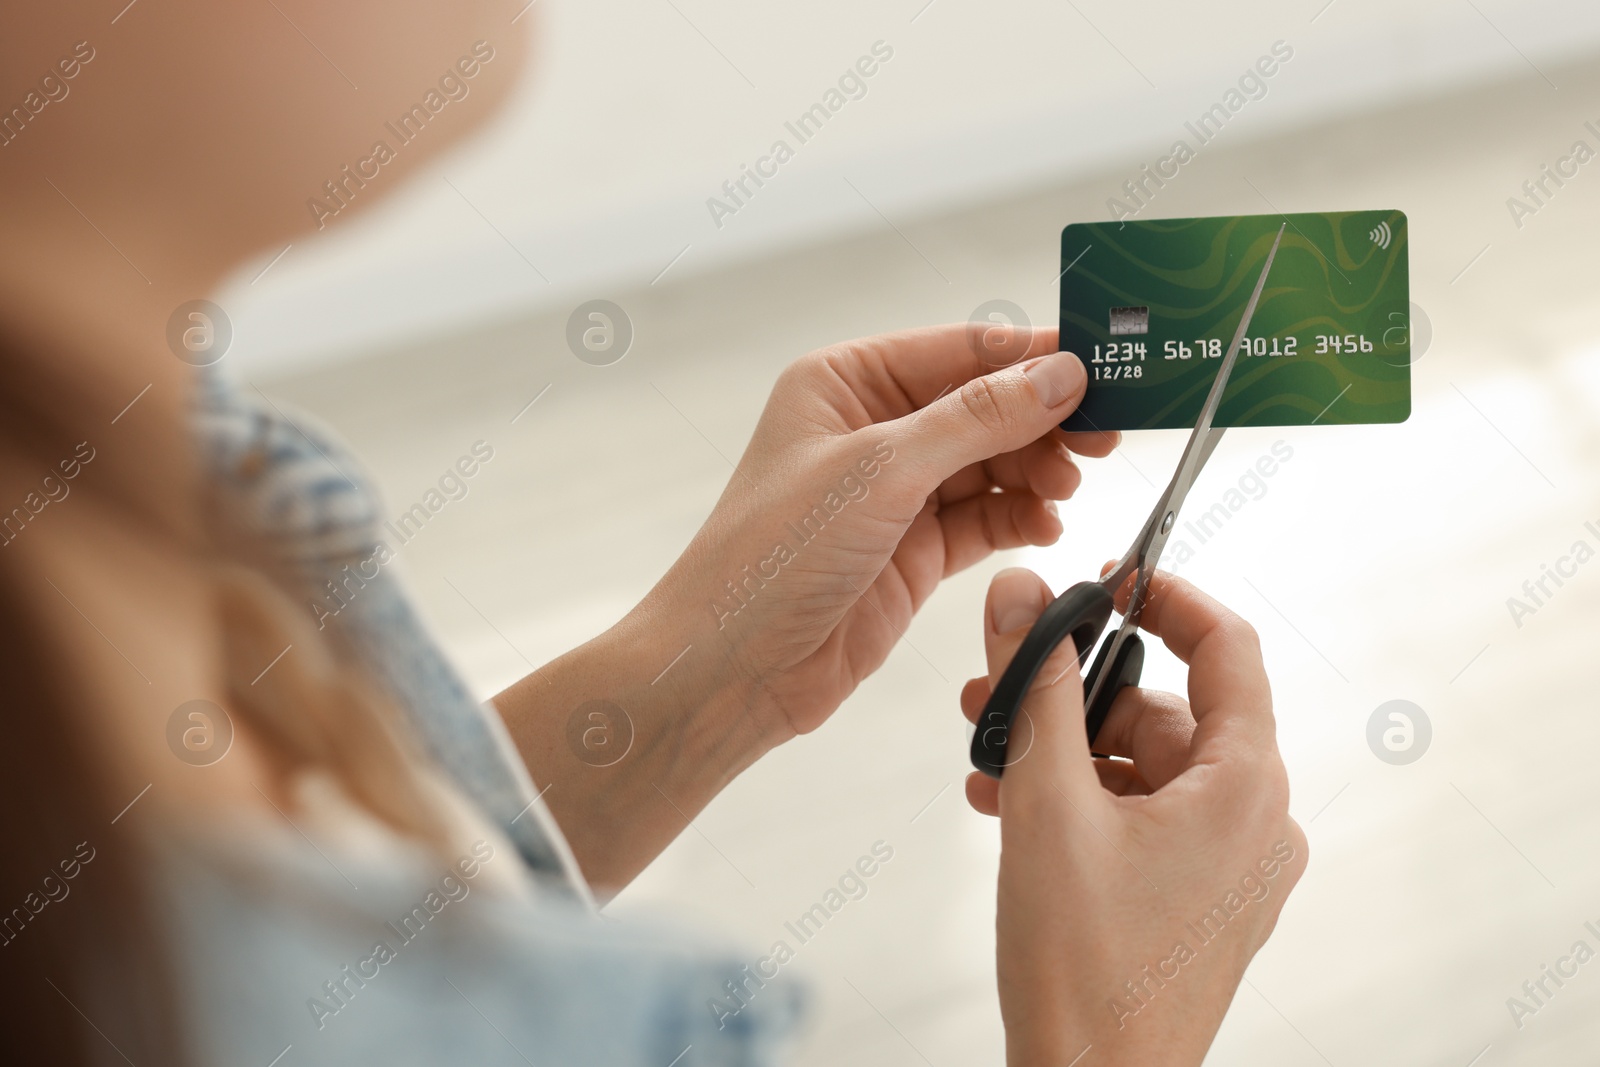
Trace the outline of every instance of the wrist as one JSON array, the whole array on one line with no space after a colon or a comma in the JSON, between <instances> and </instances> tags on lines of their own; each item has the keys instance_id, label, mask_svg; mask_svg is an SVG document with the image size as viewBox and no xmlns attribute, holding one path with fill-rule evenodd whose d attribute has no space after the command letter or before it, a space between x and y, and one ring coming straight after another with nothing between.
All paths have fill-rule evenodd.
<instances>
[{"instance_id":1,"label":"wrist","mask_svg":"<svg viewBox=\"0 0 1600 1067\"><path fill-rule=\"evenodd\" d=\"M619 703L629 698L671 734L672 758L668 778L684 785L711 786L713 794L747 766L792 735L783 716L772 705L759 676L724 630L719 629L709 604L694 605L683 598L660 598L654 593L597 640L596 658L616 678Z\"/></svg>"},{"instance_id":2,"label":"wrist","mask_svg":"<svg viewBox=\"0 0 1600 1067\"><path fill-rule=\"evenodd\" d=\"M659 667L649 672L652 688L664 690L685 713L684 727L698 740L721 747L736 743L748 749L745 765L795 735L795 728L774 695L774 683L781 680L782 665L755 651L772 626L741 607L730 590L739 574L725 572L728 560L742 560L751 553L740 550L743 538L735 536L713 517L651 592L607 636L623 649L637 649Z\"/></svg>"},{"instance_id":3,"label":"wrist","mask_svg":"<svg viewBox=\"0 0 1600 1067\"><path fill-rule=\"evenodd\" d=\"M1006 1067L1030 1067L1072 1064L1092 1045L1095 1056L1082 1058L1100 1064L1120 1062L1104 1054L1109 1051L1107 1035L1096 1031L1095 1020L1083 1017L1082 1013L1072 1011L1064 1004L1038 1005L1039 1010L1020 1012L1006 1009L1006 998L1002 997L1002 1014L1005 1025Z\"/></svg>"},{"instance_id":4,"label":"wrist","mask_svg":"<svg viewBox=\"0 0 1600 1067\"><path fill-rule=\"evenodd\" d=\"M1147 983L1141 995L1129 990L1133 983L1095 990L1099 984L1086 973L1073 974L1056 964L1031 974L1024 990L1022 975L1002 976L1001 995L1008 1067L1081 1063L1118 1067L1141 1067L1157 1063L1167 1067L1198 1067L1204 1060L1239 980L1223 983L1228 995L1218 997L1217 975L1185 989L1173 988L1155 992Z\"/></svg>"},{"instance_id":5,"label":"wrist","mask_svg":"<svg viewBox=\"0 0 1600 1067\"><path fill-rule=\"evenodd\" d=\"M592 887L602 896L623 886L642 870L727 783L783 737L762 705L760 690L714 630L655 594L609 630L534 672L498 696L495 703Z\"/></svg>"}]
</instances>

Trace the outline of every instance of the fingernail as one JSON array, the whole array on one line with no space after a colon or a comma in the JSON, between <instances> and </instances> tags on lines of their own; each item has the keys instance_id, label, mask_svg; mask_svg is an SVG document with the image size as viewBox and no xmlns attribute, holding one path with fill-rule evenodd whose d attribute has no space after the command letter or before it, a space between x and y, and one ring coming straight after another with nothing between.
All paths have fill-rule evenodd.
<instances>
[{"instance_id":1,"label":"fingernail","mask_svg":"<svg viewBox=\"0 0 1600 1067\"><path fill-rule=\"evenodd\" d=\"M1011 569L998 573L991 583L990 610L991 633L1004 634L1032 624L1042 612L1044 606L1040 599L1038 582L1030 572L1022 569Z\"/></svg>"},{"instance_id":2,"label":"fingernail","mask_svg":"<svg viewBox=\"0 0 1600 1067\"><path fill-rule=\"evenodd\" d=\"M1045 408L1054 408L1073 395L1083 386L1086 376L1084 366L1074 354L1067 352L1060 352L1038 359L1027 367L1024 372Z\"/></svg>"}]
</instances>

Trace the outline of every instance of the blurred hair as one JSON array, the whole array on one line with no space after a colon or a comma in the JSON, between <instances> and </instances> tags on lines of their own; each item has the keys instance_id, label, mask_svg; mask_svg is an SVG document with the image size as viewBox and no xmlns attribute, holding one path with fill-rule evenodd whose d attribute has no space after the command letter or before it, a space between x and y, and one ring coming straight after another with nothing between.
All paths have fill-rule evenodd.
<instances>
[{"instance_id":1,"label":"blurred hair","mask_svg":"<svg viewBox=\"0 0 1600 1067\"><path fill-rule=\"evenodd\" d=\"M122 708L97 707L75 684L84 673L73 652L48 640L31 597L37 581L17 554L0 551L0 680L5 685L4 743L0 745L0 919L28 899L86 838L95 851L60 908L44 908L0 948L0 997L8 1021L0 1030L0 1062L79 1066L124 1057L137 1064L189 1064L166 922L149 847L164 828L109 823L126 798L107 796L109 753L96 727ZM357 670L260 566L223 561L252 557L257 545L187 545L169 517L156 514L138 486L103 478L76 491L93 494L160 551L191 564L211 583L229 708L246 726L272 767L287 776L308 769L327 770L356 802L401 834L420 841L446 860L480 832L471 815L413 741L398 710L364 671ZM51 457L71 453L78 404L45 360L22 359L0 339L0 452L7 461L48 466ZM260 667L291 642L297 651L254 685ZM51 396L49 404L24 403L24 397Z\"/></svg>"},{"instance_id":2,"label":"blurred hair","mask_svg":"<svg viewBox=\"0 0 1600 1067\"><path fill-rule=\"evenodd\" d=\"M38 620L29 617L11 559L0 556L0 680L4 686L4 743L0 745L0 836L6 842L0 864L0 907L8 916L71 858L80 842L89 841L94 857L70 883L70 903L43 909L0 949L0 1002L5 1005L6 1024L0 1028L0 1063L85 1066L107 1062L107 1034L116 1034L115 1047L138 1063L186 1064L172 993L169 957L160 940L134 826L110 827L119 800L106 794L101 752L88 741L92 731L70 680L75 676L66 657L43 640ZM93 1025L79 1009L91 1000L95 1007Z\"/></svg>"},{"instance_id":3,"label":"blurred hair","mask_svg":"<svg viewBox=\"0 0 1600 1067\"><path fill-rule=\"evenodd\" d=\"M136 1062L186 1064L176 1021L167 955L160 942L138 856L137 830L130 825L112 828L109 822L125 799L107 796L106 752L94 745L92 725L69 656L44 638L44 629L30 611L26 588L39 582L20 572L20 555L0 549L0 677L4 740L0 747L0 914L10 916L87 839L95 858L71 883L71 903L44 908L0 949L0 1003L5 1005L5 1025L0 1027L0 1063L45 1063L74 1067L105 1062L107 1040L94 1026L117 1036L117 1046ZM37 402L62 381L49 359L25 360L9 339L0 335L0 446L10 459L47 469L78 440L62 405ZM80 1013L81 1006L109 987L115 990L114 1002L96 998L93 1026Z\"/></svg>"}]
</instances>

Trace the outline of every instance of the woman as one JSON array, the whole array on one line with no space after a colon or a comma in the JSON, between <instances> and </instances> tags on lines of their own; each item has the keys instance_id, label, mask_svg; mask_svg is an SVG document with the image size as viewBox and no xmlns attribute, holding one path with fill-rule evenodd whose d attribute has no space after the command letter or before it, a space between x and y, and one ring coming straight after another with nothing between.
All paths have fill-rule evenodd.
<instances>
[{"instance_id":1,"label":"woman","mask_svg":"<svg viewBox=\"0 0 1600 1067\"><path fill-rule=\"evenodd\" d=\"M598 922L591 901L628 883L729 780L775 745L819 726L883 659L940 579L1005 548L1053 542L1063 531L1054 506L1080 482L1072 454L1105 455L1116 441L1056 430L1084 392L1084 368L1043 330L1010 366L985 365L956 326L850 341L803 357L785 372L725 494L678 563L616 627L478 706L429 640L381 563L375 499L355 462L306 422L193 367L208 341L192 304L238 262L359 212L495 110L522 61L518 5L216 5L177 0L84 13L48 7L15 14L0 46L8 114L0 123L0 320L7 397L0 423L0 601L9 726L0 775L7 845L0 938L8 1062L340 1062L767 1063L805 1005L787 984L762 993L738 956L676 933ZM1131 762L1091 760L1069 644L1029 699L1036 738L1002 782L969 779L971 805L1002 820L997 967L1011 1062L1197 1063L1306 860L1305 840L1290 818L1260 650L1248 625L1179 580L1159 580L1143 622L1190 666L1189 699L1135 689L1121 694L1098 746ZM962 692L969 720L1050 593L1036 575L1005 570L991 584L984 629L990 672ZM584 731L624 721L632 739L619 758L594 759Z\"/></svg>"}]
</instances>

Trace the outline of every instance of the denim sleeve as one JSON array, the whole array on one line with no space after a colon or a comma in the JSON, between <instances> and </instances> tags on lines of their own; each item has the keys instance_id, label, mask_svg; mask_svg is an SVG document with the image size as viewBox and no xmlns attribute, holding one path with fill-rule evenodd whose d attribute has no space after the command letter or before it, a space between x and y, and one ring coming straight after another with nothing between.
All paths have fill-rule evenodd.
<instances>
[{"instance_id":1,"label":"denim sleeve","mask_svg":"<svg viewBox=\"0 0 1600 1067\"><path fill-rule=\"evenodd\" d=\"M472 1064L476 1067L595 1064L610 1067L761 1067L781 1062L803 1015L808 993L798 979L761 959L713 946L683 930L606 920L578 902L544 895L496 895L454 882L454 892L429 895L442 881L421 862L380 865L336 852L327 840L315 851L281 827L276 835L231 832L228 842L184 841L165 863L184 1009L198 1062L316 1065Z\"/></svg>"},{"instance_id":2,"label":"denim sleeve","mask_svg":"<svg viewBox=\"0 0 1600 1067\"><path fill-rule=\"evenodd\" d=\"M477 701L415 612L392 568L403 547L383 521L380 496L357 460L332 435L302 413L291 413L262 394L236 392L210 367L200 377L196 421L210 494L210 519L224 545L246 545L279 584L328 637L384 687L405 716L412 731L459 788L514 842L532 871L549 887L587 899L587 891L565 842L534 786L496 711Z\"/></svg>"}]
</instances>

